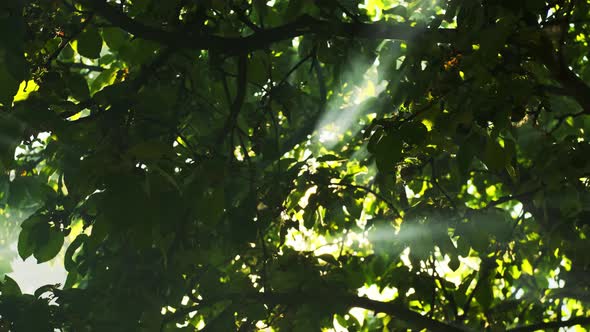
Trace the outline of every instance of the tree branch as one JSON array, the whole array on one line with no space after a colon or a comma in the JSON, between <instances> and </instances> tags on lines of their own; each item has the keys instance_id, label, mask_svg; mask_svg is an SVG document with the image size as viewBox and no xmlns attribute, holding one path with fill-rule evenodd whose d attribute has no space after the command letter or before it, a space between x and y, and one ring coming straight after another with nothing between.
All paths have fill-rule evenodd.
<instances>
[{"instance_id":1,"label":"tree branch","mask_svg":"<svg viewBox=\"0 0 590 332\"><path fill-rule=\"evenodd\" d=\"M350 307L359 307L374 311L374 312L388 314L406 322L418 329L426 329L431 331L450 332L460 332L464 331L463 329L426 317L409 309L404 306L391 302L382 302L369 299L364 297L348 296L344 296L340 297L336 296L333 300L343 303L348 303Z\"/></svg>"},{"instance_id":2,"label":"tree branch","mask_svg":"<svg viewBox=\"0 0 590 332\"><path fill-rule=\"evenodd\" d=\"M83 69L91 71L100 72L104 72L107 68L95 65L90 65L78 62L74 62L70 63L68 62L64 62L57 60L57 64L64 67L74 69Z\"/></svg>"},{"instance_id":3,"label":"tree branch","mask_svg":"<svg viewBox=\"0 0 590 332\"><path fill-rule=\"evenodd\" d=\"M565 114L556 118L557 122L555 126L549 131L550 134L555 132L563 123L566 119L570 117L573 118L583 115L588 115L588 113L584 110L581 111L576 113L570 114Z\"/></svg>"},{"instance_id":4,"label":"tree branch","mask_svg":"<svg viewBox=\"0 0 590 332\"><path fill-rule=\"evenodd\" d=\"M408 24L392 23L356 23L332 22L311 17L306 14L285 25L258 31L250 35L241 37L226 37L182 31L166 30L144 24L129 17L115 7L102 0L83 0L82 3L113 24L140 38L157 42L171 47L200 50L212 50L232 54L242 54L264 48L271 44L311 33L328 35L334 37L409 40L419 35L433 34L438 42L448 42L456 38L456 29L434 29L413 27Z\"/></svg>"},{"instance_id":5,"label":"tree branch","mask_svg":"<svg viewBox=\"0 0 590 332\"><path fill-rule=\"evenodd\" d=\"M357 307L373 311L376 313L383 313L394 317L405 322L417 330L426 329L430 331L445 332L464 332L464 329L442 322L429 318L407 308L404 305L393 302L383 302L353 295L342 295L330 293L277 293L265 292L267 293L243 294L239 294L221 299L217 301L228 300L255 301L267 304L278 305L335 304L349 308ZM168 318L164 318L165 321L172 321L172 316L175 320L182 314L186 314L203 308L201 304L196 306L184 308L178 310ZM213 303L209 301L206 303Z\"/></svg>"},{"instance_id":6,"label":"tree branch","mask_svg":"<svg viewBox=\"0 0 590 332\"><path fill-rule=\"evenodd\" d=\"M364 191L371 194L379 200L383 202L395 213L398 218L402 215L400 213L393 203L385 197L371 188L359 185L356 185L348 183L344 183L340 182L341 183L331 183L327 184L327 186L352 188Z\"/></svg>"},{"instance_id":7,"label":"tree branch","mask_svg":"<svg viewBox=\"0 0 590 332\"><path fill-rule=\"evenodd\" d=\"M512 329L508 329L507 332L529 332L541 330L552 329L557 329L563 327L568 327L578 325L582 325L586 326L590 325L590 317L579 316L563 321L545 322L517 327Z\"/></svg>"},{"instance_id":8,"label":"tree branch","mask_svg":"<svg viewBox=\"0 0 590 332\"><path fill-rule=\"evenodd\" d=\"M536 56L548 69L555 80L560 83L570 97L574 98L583 109L586 114L590 114L590 88L577 74L572 71L562 59L562 54L554 49L553 44L545 34L541 38L541 43L538 45L532 45L532 49L534 50Z\"/></svg>"},{"instance_id":9,"label":"tree branch","mask_svg":"<svg viewBox=\"0 0 590 332\"><path fill-rule=\"evenodd\" d=\"M87 27L94 17L94 13L90 13L83 21L78 29L75 30L70 36L63 38L57 49L48 56L45 61L45 68L49 68L53 60L56 59L66 46L73 40Z\"/></svg>"},{"instance_id":10,"label":"tree branch","mask_svg":"<svg viewBox=\"0 0 590 332\"><path fill-rule=\"evenodd\" d=\"M513 200L519 201L525 199L529 198L530 196L535 194L537 192L543 188L539 186L539 188L518 194L510 195L501 197L488 203L485 207L485 209L488 209L499 205Z\"/></svg>"},{"instance_id":11,"label":"tree branch","mask_svg":"<svg viewBox=\"0 0 590 332\"><path fill-rule=\"evenodd\" d=\"M224 126L224 128L220 135L219 142L223 141L227 134L231 134L236 125L237 119L245 99L247 86L247 55L244 54L238 57L238 71L236 83L236 95L230 109L230 114Z\"/></svg>"},{"instance_id":12,"label":"tree branch","mask_svg":"<svg viewBox=\"0 0 590 332\"><path fill-rule=\"evenodd\" d=\"M307 34L316 34L334 37L378 39L409 40L419 38L432 38L438 42L449 43L457 39L457 30L441 28L437 29L414 27L408 24L384 22L368 23L354 22L350 23L329 21L315 18L308 15L301 16L290 23L276 27L257 31L252 34L241 37L228 37L183 31L166 30L144 24L129 17L124 13L104 0L82 0L82 3L113 24L140 38L157 42L161 44L180 49L211 50L231 54L244 54L256 50L263 49L274 43L287 40ZM590 115L590 87L558 58L550 40L543 36L541 43L531 42L531 35L530 31L515 38L534 51L536 57L547 66L553 76L571 95L582 107Z\"/></svg>"}]
</instances>

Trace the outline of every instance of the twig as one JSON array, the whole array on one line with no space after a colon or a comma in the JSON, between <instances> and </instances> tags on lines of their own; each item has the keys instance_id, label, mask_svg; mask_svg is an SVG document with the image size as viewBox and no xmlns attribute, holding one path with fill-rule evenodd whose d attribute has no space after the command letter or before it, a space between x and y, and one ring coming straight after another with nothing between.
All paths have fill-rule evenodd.
<instances>
[{"instance_id":1,"label":"twig","mask_svg":"<svg viewBox=\"0 0 590 332\"><path fill-rule=\"evenodd\" d=\"M338 8L345 14L349 17L356 23L362 23L357 15L356 15L352 13L338 1L336 0L334 0Z\"/></svg>"},{"instance_id":2,"label":"twig","mask_svg":"<svg viewBox=\"0 0 590 332\"><path fill-rule=\"evenodd\" d=\"M345 183L331 183L327 186L338 186L351 188L358 189L365 191L371 194L388 205L388 206L398 217L401 216L394 204L382 195L378 193L372 189L364 186L357 185Z\"/></svg>"},{"instance_id":3,"label":"twig","mask_svg":"<svg viewBox=\"0 0 590 332\"><path fill-rule=\"evenodd\" d=\"M297 292L299 293L277 293L267 292L265 293L252 293L228 294L222 298L216 299L212 299L212 303L231 300L235 305L238 302L248 302L253 301L263 303L269 305L300 305L310 303L318 304L319 303L343 305L350 308L355 307L363 308L378 313L383 313L404 321L414 328L418 330L426 329L430 331L445 332L464 332L465 330L456 326L430 318L407 308L405 305L394 302L383 302L348 294L326 293L321 292L311 293ZM165 318L166 322L170 322L182 314L187 315L192 312L199 310L201 303L199 305L180 309Z\"/></svg>"},{"instance_id":4,"label":"twig","mask_svg":"<svg viewBox=\"0 0 590 332\"><path fill-rule=\"evenodd\" d=\"M213 35L196 34L191 31L168 31L149 26L131 18L112 5L103 0L81 0L82 3L93 9L104 18L123 29L140 38L153 41L177 48L200 50L214 50L229 54L246 54L255 50L263 49L274 43L290 39L307 34L318 33L324 34L328 33L334 36L376 39L388 39L407 40L415 38L416 34L430 34L441 43L447 43L456 39L458 34L456 30L443 28L434 29L414 27L409 24L393 24L388 22L368 23L350 23L329 21L315 18L308 15L303 15L291 22L277 27L265 29L244 37L224 37Z\"/></svg>"},{"instance_id":5,"label":"twig","mask_svg":"<svg viewBox=\"0 0 590 332\"><path fill-rule=\"evenodd\" d=\"M57 60L56 62L60 65L66 67L78 69L86 69L90 71L101 72L105 71L107 68L95 65L90 65L82 63L69 63Z\"/></svg>"},{"instance_id":6,"label":"twig","mask_svg":"<svg viewBox=\"0 0 590 332\"><path fill-rule=\"evenodd\" d=\"M559 117L557 119L558 122L556 124L549 132L549 134L553 134L563 123L568 117L570 117L574 118L588 113L584 111L581 111L576 113L570 114L566 114Z\"/></svg>"},{"instance_id":7,"label":"twig","mask_svg":"<svg viewBox=\"0 0 590 332\"><path fill-rule=\"evenodd\" d=\"M453 200L439 183L437 178L435 164L434 159L430 159L431 168L432 182L437 188L447 199L455 211L457 210L456 204Z\"/></svg>"},{"instance_id":8,"label":"twig","mask_svg":"<svg viewBox=\"0 0 590 332\"><path fill-rule=\"evenodd\" d=\"M82 23L82 25L76 31L66 38L61 40L62 41L56 50L48 56L45 62L45 68L49 68L53 60L57 58L64 48L75 38L86 28L91 21L94 16L94 13L90 13Z\"/></svg>"},{"instance_id":9,"label":"twig","mask_svg":"<svg viewBox=\"0 0 590 332\"><path fill-rule=\"evenodd\" d=\"M455 299L453 295L449 293L449 292L444 285L445 284L441 281L445 280L441 277L433 266L433 275L436 280L438 280L441 285L441 290L442 290L445 297L449 302L453 311L453 314L455 319L459 317L458 311L458 307L455 301Z\"/></svg>"},{"instance_id":10,"label":"twig","mask_svg":"<svg viewBox=\"0 0 590 332\"><path fill-rule=\"evenodd\" d=\"M527 197L534 194L541 189L543 188L540 187L533 190L522 193L521 194L511 195L501 197L496 200L490 202L485 206L485 210L507 202L514 200L519 200Z\"/></svg>"},{"instance_id":11,"label":"twig","mask_svg":"<svg viewBox=\"0 0 590 332\"><path fill-rule=\"evenodd\" d=\"M247 60L248 56L244 54L238 57L238 75L236 84L237 86L237 90L236 95L230 109L230 114L219 137L218 142L222 143L227 135L227 133L232 133L235 127L239 113L243 105L245 99L247 87Z\"/></svg>"},{"instance_id":12,"label":"twig","mask_svg":"<svg viewBox=\"0 0 590 332\"><path fill-rule=\"evenodd\" d=\"M277 87L278 87L282 86L294 71L298 69L301 65L311 58L311 57L313 54L313 52L310 53L298 61L285 75L277 85Z\"/></svg>"}]
</instances>

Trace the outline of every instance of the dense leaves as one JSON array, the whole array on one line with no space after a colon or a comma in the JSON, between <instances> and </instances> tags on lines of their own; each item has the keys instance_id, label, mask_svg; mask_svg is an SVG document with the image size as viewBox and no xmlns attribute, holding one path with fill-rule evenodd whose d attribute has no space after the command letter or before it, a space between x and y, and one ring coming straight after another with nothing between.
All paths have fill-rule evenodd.
<instances>
[{"instance_id":1,"label":"dense leaves","mask_svg":"<svg viewBox=\"0 0 590 332\"><path fill-rule=\"evenodd\" d=\"M8 0L0 3L0 223L19 225L18 256L44 262L61 254L68 276L63 285L46 285L32 294L23 294L16 281L7 276L0 282L0 331L255 331L318 331L328 328L352 331L528 331L590 326L590 248L586 237L590 236L590 84L589 48L590 6L586 1L395 1L391 0L161 1L60 0L54 1Z\"/></svg>"}]
</instances>

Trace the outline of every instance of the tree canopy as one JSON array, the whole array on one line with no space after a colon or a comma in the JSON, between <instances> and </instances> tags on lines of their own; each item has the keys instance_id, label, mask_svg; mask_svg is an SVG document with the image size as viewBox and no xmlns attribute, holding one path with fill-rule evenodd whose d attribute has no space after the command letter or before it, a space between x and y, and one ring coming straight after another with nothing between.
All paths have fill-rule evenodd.
<instances>
[{"instance_id":1,"label":"tree canopy","mask_svg":"<svg viewBox=\"0 0 590 332\"><path fill-rule=\"evenodd\" d=\"M561 326L582 330L590 325L590 135L590 3L583 0L448 0L444 1L350 0L3 0L0 4L0 217L4 227L1 243L18 231L18 256L62 263L69 274L63 285L45 285L32 294L23 294L16 281L5 275L0 284L0 330L5 331L388 331L557 331Z\"/></svg>"}]
</instances>

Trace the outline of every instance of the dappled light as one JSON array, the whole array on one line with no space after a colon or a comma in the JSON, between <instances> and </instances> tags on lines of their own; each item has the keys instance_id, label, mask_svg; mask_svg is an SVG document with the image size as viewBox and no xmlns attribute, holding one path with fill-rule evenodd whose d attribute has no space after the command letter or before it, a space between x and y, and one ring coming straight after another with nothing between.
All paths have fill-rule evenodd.
<instances>
[{"instance_id":1,"label":"dappled light","mask_svg":"<svg viewBox=\"0 0 590 332\"><path fill-rule=\"evenodd\" d=\"M329 150L333 149L337 144L345 142L356 135L370 120L376 116L375 111L377 110L371 108L371 101L379 95L385 89L386 83L377 81L377 68L378 62L375 62L362 76L361 85L351 87L352 92L344 93L343 100L337 99L327 104L324 112L321 116L316 127L319 137L319 141ZM343 73L345 77L344 81L348 82L352 81L350 77L346 79L346 76L353 76L354 74ZM352 59L352 67L356 65Z\"/></svg>"},{"instance_id":2,"label":"dappled light","mask_svg":"<svg viewBox=\"0 0 590 332\"><path fill-rule=\"evenodd\" d=\"M585 1L347 0L242 0L220 1L146 0L10 0L0 3L0 229L0 331L28 332L47 331L268 331L391 331L587 331L590 327L590 75L590 3Z\"/></svg>"}]
</instances>

